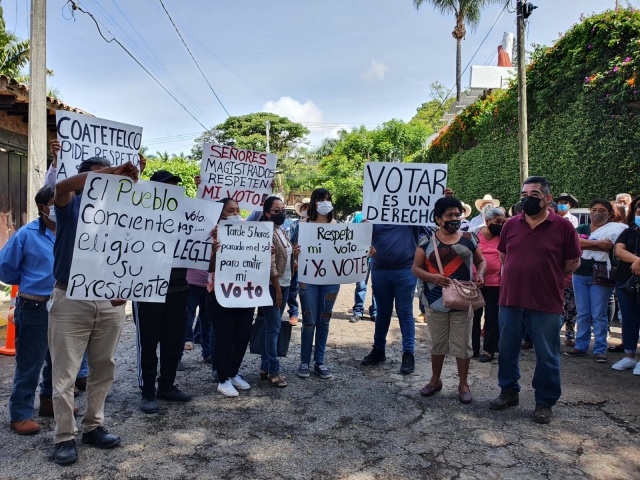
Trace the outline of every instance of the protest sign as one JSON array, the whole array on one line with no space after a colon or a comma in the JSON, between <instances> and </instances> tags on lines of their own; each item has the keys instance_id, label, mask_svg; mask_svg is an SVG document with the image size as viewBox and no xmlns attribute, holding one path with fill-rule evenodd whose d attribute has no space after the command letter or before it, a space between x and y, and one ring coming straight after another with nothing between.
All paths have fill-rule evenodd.
<instances>
[{"instance_id":1,"label":"protest sign","mask_svg":"<svg viewBox=\"0 0 640 480\"><path fill-rule=\"evenodd\" d=\"M67 292L67 298L82 300L111 300L118 299L151 302L164 302L168 287L181 210L180 203L184 198L184 188L151 181L136 182L126 177L89 172L80 205L73 256Z\"/></svg>"},{"instance_id":2,"label":"protest sign","mask_svg":"<svg viewBox=\"0 0 640 480\"><path fill-rule=\"evenodd\" d=\"M178 235L173 257L173 267L203 270L208 270L212 251L213 242L210 233L218 222L223 207L221 203L207 201L186 197L181 200L181 212L178 225Z\"/></svg>"},{"instance_id":3,"label":"protest sign","mask_svg":"<svg viewBox=\"0 0 640 480\"><path fill-rule=\"evenodd\" d=\"M114 167L131 161L135 166L139 168L139 150L141 146L142 128L85 115L62 110L56 110L56 118L57 138L61 145L61 149L58 153L58 167L56 180L63 180L78 173L77 169L82 161L95 157L106 158Z\"/></svg>"},{"instance_id":4,"label":"protest sign","mask_svg":"<svg viewBox=\"0 0 640 480\"><path fill-rule=\"evenodd\" d=\"M413 225L435 225L433 207L438 199L444 196L447 180L448 166L443 164L386 163L376 162L366 162L364 172L363 217L373 223L383 223Z\"/></svg>"},{"instance_id":5,"label":"protest sign","mask_svg":"<svg viewBox=\"0 0 640 480\"><path fill-rule=\"evenodd\" d=\"M271 262L271 248L273 229L273 224L268 222L221 221L218 226L218 240L221 244L220 249L216 254L215 289L216 298L220 305L227 308L238 308L264 306L273 304L269 290Z\"/></svg>"},{"instance_id":6,"label":"protest sign","mask_svg":"<svg viewBox=\"0 0 640 480\"><path fill-rule=\"evenodd\" d=\"M373 225L369 223L351 224L313 224L304 222L299 224L298 243L302 249L299 258L299 282L319 285L340 284L350 284L365 280L368 269L368 253L371 244Z\"/></svg>"},{"instance_id":7,"label":"protest sign","mask_svg":"<svg viewBox=\"0 0 640 480\"><path fill-rule=\"evenodd\" d=\"M203 148L203 156L201 166L201 183L198 188L197 198L208 200L217 200L225 198L232 198L238 203L241 209L254 210L260 210L264 202L272 193L272 183L275 176L277 161L276 155L214 144L204 143Z\"/></svg>"}]
</instances>

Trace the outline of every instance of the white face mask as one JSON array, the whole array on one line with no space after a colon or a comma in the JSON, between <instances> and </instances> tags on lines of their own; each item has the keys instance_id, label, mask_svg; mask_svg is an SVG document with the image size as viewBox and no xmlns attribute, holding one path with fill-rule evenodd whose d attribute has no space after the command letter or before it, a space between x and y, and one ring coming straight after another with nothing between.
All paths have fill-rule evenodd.
<instances>
[{"instance_id":1,"label":"white face mask","mask_svg":"<svg viewBox=\"0 0 640 480\"><path fill-rule=\"evenodd\" d=\"M307 210L301 211L301 215L300 213L301 218L307 218L308 214L307 216Z\"/></svg>"},{"instance_id":2,"label":"white face mask","mask_svg":"<svg viewBox=\"0 0 640 480\"><path fill-rule=\"evenodd\" d=\"M238 215L233 215L235 216L227 216L226 220L229 221L242 221L242 217Z\"/></svg>"},{"instance_id":3,"label":"white face mask","mask_svg":"<svg viewBox=\"0 0 640 480\"><path fill-rule=\"evenodd\" d=\"M53 205L48 207L49 209L49 213L48 215L43 212L42 213L51 221L55 223L56 223L56 220L55 209Z\"/></svg>"},{"instance_id":4,"label":"white face mask","mask_svg":"<svg viewBox=\"0 0 640 480\"><path fill-rule=\"evenodd\" d=\"M328 215L333 209L332 203L329 201L321 201L317 203L317 212L321 215Z\"/></svg>"}]
</instances>

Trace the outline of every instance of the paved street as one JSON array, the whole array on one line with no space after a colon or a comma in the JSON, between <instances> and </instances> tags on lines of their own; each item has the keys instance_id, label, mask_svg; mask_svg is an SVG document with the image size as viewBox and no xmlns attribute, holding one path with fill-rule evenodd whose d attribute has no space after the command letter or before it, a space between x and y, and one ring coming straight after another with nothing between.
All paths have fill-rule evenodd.
<instances>
[{"instance_id":1,"label":"paved street","mask_svg":"<svg viewBox=\"0 0 640 480\"><path fill-rule=\"evenodd\" d=\"M481 364L472 360L470 384L475 400L469 407L458 403L454 360L446 359L443 391L432 398L421 398L418 391L430 378L429 339L426 325L417 325L416 373L405 377L399 374L401 351L397 319L390 332L386 363L377 369L360 366L360 359L370 351L374 324L366 320L354 325L348 322L354 287L342 287L331 328L326 364L336 373L333 380L299 379L294 373L298 365L300 327L295 327L289 356L283 362L290 385L282 391L259 381L257 356L247 354L243 371L253 388L236 399L228 399L215 392L208 368L201 362L199 347L184 356L188 369L178 373L178 385L196 396L186 406L162 403L159 415L144 415L138 410L139 395L136 383L135 328L128 318L117 353L117 377L106 403L107 427L122 437L123 447L106 452L79 445L80 462L65 468L51 463L53 420L40 418L44 430L34 437L19 437L9 431L7 402L11 386L13 358L0 357L0 426L0 479L65 479L306 478L382 479L386 478L471 479L640 479L640 377L610 369L621 354L612 354L607 365L596 364L592 358L563 358L563 394L551 425L541 427L530 420L534 404L530 383L535 360L533 351L523 353L523 389L520 406L501 412L490 411L487 404L497 393L497 363ZM615 328L610 342L617 342L620 328ZM80 396L76 402L82 413L85 399Z\"/></svg>"}]
</instances>

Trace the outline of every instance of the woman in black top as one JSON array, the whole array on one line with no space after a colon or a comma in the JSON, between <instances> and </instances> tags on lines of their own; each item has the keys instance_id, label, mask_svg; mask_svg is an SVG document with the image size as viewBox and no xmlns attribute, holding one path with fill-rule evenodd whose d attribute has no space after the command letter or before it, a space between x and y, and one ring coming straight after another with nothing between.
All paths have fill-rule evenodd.
<instances>
[{"instance_id":1,"label":"woman in black top","mask_svg":"<svg viewBox=\"0 0 640 480\"><path fill-rule=\"evenodd\" d=\"M633 275L640 276L640 195L634 199L629 207L627 221L629 228L618 237L615 250L615 254L620 261L617 272L616 285L616 291L622 316L622 335L624 349L626 356L611 367L617 370L624 370L632 368L635 375L640 375L640 365L636 361L636 350L639 337L640 319L640 293L629 293L622 288Z\"/></svg>"}]
</instances>

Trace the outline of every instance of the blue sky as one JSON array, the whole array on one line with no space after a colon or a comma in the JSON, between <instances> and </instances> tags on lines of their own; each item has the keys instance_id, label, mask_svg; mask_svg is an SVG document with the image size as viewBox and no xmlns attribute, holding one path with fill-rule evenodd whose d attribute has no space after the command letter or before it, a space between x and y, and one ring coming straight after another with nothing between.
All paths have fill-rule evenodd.
<instances>
[{"instance_id":1,"label":"blue sky","mask_svg":"<svg viewBox=\"0 0 640 480\"><path fill-rule=\"evenodd\" d=\"M451 35L455 23L453 17L443 17L427 5L417 12L411 0L163 0L206 75L231 115L269 110L309 125L313 141L332 135L341 126L366 125L372 127L395 117L408 121L429 95L429 85L436 80L451 88L455 81L455 42ZM151 151L188 152L202 127L172 99L117 45L103 41L90 17L77 11L73 20L64 0L49 0L48 4L47 65L56 72L50 83L60 89L64 102L100 117L145 127L143 136ZM81 5L98 19L107 38L117 37L147 66L203 125L209 127L222 122L227 116L193 63L157 0L82 0ZM540 7L531 18L527 43L549 44L584 15L615 7L615 0L533 0ZM492 56L506 31L515 32L515 14L504 12L472 63L485 64ZM496 6L486 9L477 32L469 32L463 44L463 66L468 63L503 8ZM28 0L2 1L7 28L28 39ZM463 86L468 83L469 75L463 75Z\"/></svg>"}]
</instances>

